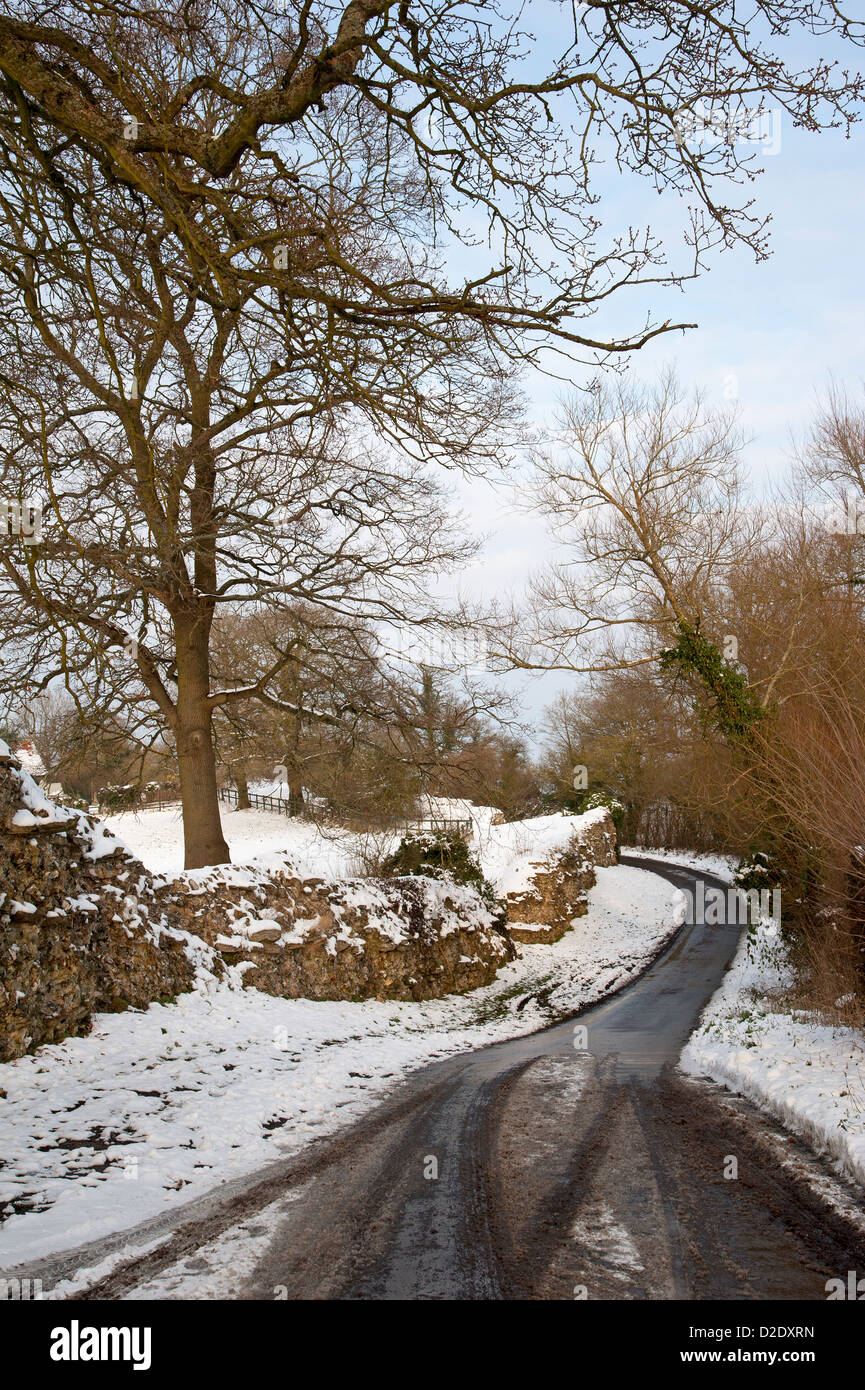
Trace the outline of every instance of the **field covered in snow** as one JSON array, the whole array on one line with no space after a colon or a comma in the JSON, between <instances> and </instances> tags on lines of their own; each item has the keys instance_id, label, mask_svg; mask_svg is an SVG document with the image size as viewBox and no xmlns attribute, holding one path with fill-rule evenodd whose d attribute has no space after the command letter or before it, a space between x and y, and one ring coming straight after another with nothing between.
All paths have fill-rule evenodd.
<instances>
[{"instance_id":1,"label":"field covered in snow","mask_svg":"<svg viewBox=\"0 0 865 1390\"><path fill-rule=\"evenodd\" d=\"M287 855L304 877L343 878L359 875L371 850L382 852L395 847L399 836L378 833L369 835L255 809L243 811L222 807L222 825L234 864L257 862L265 868L269 855ZM605 817L602 808L576 817L557 813L499 825L491 824L488 817L477 818L471 846L486 876L502 894L527 888L530 864L564 848L575 831ZM127 845L153 873L172 878L183 872L183 833L180 807L157 810L143 810L114 815L105 822L114 836Z\"/></svg>"},{"instance_id":2,"label":"field covered in snow","mask_svg":"<svg viewBox=\"0 0 865 1390\"><path fill-rule=\"evenodd\" d=\"M143 1011L97 1016L91 1036L66 1040L0 1066L4 1166L0 1170L0 1268L74 1246L129 1227L275 1159L298 1151L312 1137L332 1131L363 1113L407 1072L437 1058L536 1029L619 988L646 966L682 920L685 899L665 881L645 871L617 866L598 870L598 885L589 893L589 912L557 944L524 946L491 985L470 994L419 1003L366 1001L362 1003L285 1000L209 980L200 991Z\"/></svg>"},{"instance_id":3,"label":"field covered in snow","mask_svg":"<svg viewBox=\"0 0 865 1390\"><path fill-rule=\"evenodd\" d=\"M339 828L321 827L312 822L255 809L241 811L224 805L221 809L223 829L234 863L242 863L276 852L287 852L306 876L351 877L359 872L359 856L364 846L364 837ZM112 831L153 873L172 878L182 872L184 860L182 819L179 805L161 810L148 809L109 816L106 822Z\"/></svg>"}]
</instances>

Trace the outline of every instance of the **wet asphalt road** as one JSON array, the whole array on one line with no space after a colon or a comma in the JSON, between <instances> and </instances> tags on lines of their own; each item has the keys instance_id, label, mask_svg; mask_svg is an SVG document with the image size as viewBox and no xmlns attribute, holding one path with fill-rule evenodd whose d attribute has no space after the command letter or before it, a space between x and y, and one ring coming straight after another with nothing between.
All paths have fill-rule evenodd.
<instances>
[{"instance_id":1,"label":"wet asphalt road","mask_svg":"<svg viewBox=\"0 0 865 1390\"><path fill-rule=\"evenodd\" d=\"M826 1299L826 1280L865 1266L865 1210L860 1192L836 1180L827 1167L754 1109L710 1084L682 1079L673 1071L682 1047L735 950L738 932L732 928L687 924L662 956L623 993L545 1031L436 1063L416 1073L377 1112L336 1138L306 1174L262 1248L257 1265L235 1291L242 1298L393 1300L580 1299ZM164 1255L110 1277L84 1297L122 1297L169 1262ZM279 1195L272 1182L235 1213L248 1216ZM659 863L651 865L679 886L694 889L694 874ZM188 1229L175 1255L195 1250L196 1233ZM200 1244L214 1236L213 1224L202 1223ZM651 860L625 857L625 861L649 867Z\"/></svg>"}]
</instances>

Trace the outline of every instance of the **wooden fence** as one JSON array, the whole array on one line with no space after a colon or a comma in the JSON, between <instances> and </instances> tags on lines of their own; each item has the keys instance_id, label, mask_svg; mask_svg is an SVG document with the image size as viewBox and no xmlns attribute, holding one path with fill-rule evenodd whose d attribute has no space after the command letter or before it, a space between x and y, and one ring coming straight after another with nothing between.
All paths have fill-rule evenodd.
<instances>
[{"instance_id":1,"label":"wooden fence","mask_svg":"<svg viewBox=\"0 0 865 1390\"><path fill-rule=\"evenodd\" d=\"M290 817L302 816L306 819L327 821L338 826L344 824L361 832L402 834L412 831L438 831L460 835L464 838L469 838L474 830L471 819L455 819L435 817L413 819L402 817L392 817L335 809L319 812L308 807L298 808L286 798L249 792L248 797L251 807ZM239 800L236 787L226 786L219 789L219 800L235 806Z\"/></svg>"},{"instance_id":2,"label":"wooden fence","mask_svg":"<svg viewBox=\"0 0 865 1390\"><path fill-rule=\"evenodd\" d=\"M251 807L287 816L294 816L298 815L298 810L288 799L267 795L249 792L248 799ZM238 790L234 787L227 786L219 788L218 793L220 801L230 804L238 804Z\"/></svg>"}]
</instances>

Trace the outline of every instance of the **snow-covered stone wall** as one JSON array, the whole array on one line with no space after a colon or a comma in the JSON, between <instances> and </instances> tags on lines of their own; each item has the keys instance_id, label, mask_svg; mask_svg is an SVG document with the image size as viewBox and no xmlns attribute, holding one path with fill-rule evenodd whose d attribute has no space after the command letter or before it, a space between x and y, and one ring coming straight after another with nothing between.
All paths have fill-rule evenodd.
<instances>
[{"instance_id":1,"label":"snow-covered stone wall","mask_svg":"<svg viewBox=\"0 0 865 1390\"><path fill-rule=\"evenodd\" d=\"M555 814L493 828L480 848L480 862L506 904L509 927L513 940L528 943L555 942L587 911L587 891L596 884L595 868L616 864L616 833L611 813L603 806L576 817Z\"/></svg>"},{"instance_id":2,"label":"snow-covered stone wall","mask_svg":"<svg viewBox=\"0 0 865 1390\"><path fill-rule=\"evenodd\" d=\"M89 1031L91 1014L167 1000L216 975L279 997L335 1000L440 998L490 984L501 966L516 955L515 941L556 941L585 910L585 891L595 883L594 866L615 863L615 834L609 814L601 810L573 819L559 814L513 824L476 826L473 848L500 901L469 888L424 877L368 878L309 877L286 852L271 853L258 862L201 870L166 879L153 875L102 823L51 802L4 744L0 743L0 1061L17 1057L39 1045Z\"/></svg>"},{"instance_id":3,"label":"snow-covered stone wall","mask_svg":"<svg viewBox=\"0 0 865 1390\"><path fill-rule=\"evenodd\" d=\"M419 1000L463 992L492 982L499 967L516 954L500 910L492 909L475 890L422 877L374 878L336 881L301 877L287 855L281 868L272 854L264 868L254 864L222 867L186 874L163 890L162 900L172 919L207 940L230 966L241 966L244 984L281 997L325 1000L379 998Z\"/></svg>"},{"instance_id":4,"label":"snow-covered stone wall","mask_svg":"<svg viewBox=\"0 0 865 1390\"><path fill-rule=\"evenodd\" d=\"M15 1058L42 1044L89 1031L92 1011L113 1011L175 996L192 985L194 965L181 934L170 928L155 898L152 881L142 865L100 824L50 801L5 745L0 741L0 1061Z\"/></svg>"}]
</instances>

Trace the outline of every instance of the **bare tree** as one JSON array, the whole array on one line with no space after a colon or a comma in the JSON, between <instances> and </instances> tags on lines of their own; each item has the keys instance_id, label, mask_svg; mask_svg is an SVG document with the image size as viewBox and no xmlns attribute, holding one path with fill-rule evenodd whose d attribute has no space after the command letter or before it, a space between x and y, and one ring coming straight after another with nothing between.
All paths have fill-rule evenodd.
<instances>
[{"instance_id":1,"label":"bare tree","mask_svg":"<svg viewBox=\"0 0 865 1390\"><path fill-rule=\"evenodd\" d=\"M74 704L63 691L46 689L20 710L21 722L41 759L46 771L45 783L48 785L58 780L59 772L64 763L73 753L80 740L81 730L77 711Z\"/></svg>"},{"instance_id":2,"label":"bare tree","mask_svg":"<svg viewBox=\"0 0 865 1390\"><path fill-rule=\"evenodd\" d=\"M219 706L215 723L219 759L229 766L239 792L238 806L243 806L247 770L251 763L272 773L276 765L282 767L291 802L298 811L303 805L303 787L313 785L318 793L331 789L332 778L324 772L323 764L335 762L345 767L347 757L358 745L377 746L393 721L393 704L388 694L393 683L380 659L378 636L369 624L312 603L293 602L281 608L270 607L217 613L212 638L212 676L219 685L231 688L239 670L260 669L273 671L270 689L274 698L263 700L242 693L239 701Z\"/></svg>"},{"instance_id":3,"label":"bare tree","mask_svg":"<svg viewBox=\"0 0 865 1390\"><path fill-rule=\"evenodd\" d=\"M250 700L218 708L215 724L218 756L230 769L241 796L247 767L270 772L279 765L295 808L302 808L304 790L346 812L407 814L417 793L476 795L481 782L489 790L496 748L507 742L515 715L512 699L474 670L455 671L462 643L448 644L446 632L436 642L411 644L426 651L426 663L392 650L373 627L348 620L318 605L296 603L283 609L217 614L212 635L212 673L218 684L230 683L238 669L272 666L281 653L292 653L272 682L278 700L271 704ZM365 774L372 779L367 787L361 785Z\"/></svg>"},{"instance_id":4,"label":"bare tree","mask_svg":"<svg viewBox=\"0 0 865 1390\"><path fill-rule=\"evenodd\" d=\"M550 63L510 10L484 0L253 0L241 10L229 0L173 0L161 7L80 0L26 0L0 19L6 122L14 127L22 118L45 153L74 141L159 213L209 270L220 293L230 299L242 281L275 285L291 298L328 310L335 333L343 319L380 333L395 319L426 320L433 335L455 315L506 335L554 328L580 347L597 343L577 327L622 286L665 278L663 250L649 231L634 230L601 246L593 178L603 156L685 195L691 205L691 274L713 244L743 240L765 253L765 225L746 198L730 202L735 181L747 186L755 171L754 148L736 137L769 102L808 130L856 120L863 78L817 52L810 66L795 66L783 40L793 35L853 49L865 42L865 25L836 0L756 0L746 15L733 0L598 0L562 13L561 55ZM428 253L407 268L382 255L373 273L364 247L342 242L362 190L373 236L388 226L408 190L422 223L470 238L481 213L501 253L456 291L446 287ZM274 180L292 187L291 217L273 218L269 200ZM687 135L708 101L715 118L695 140ZM599 344L616 351L632 347L655 329ZM271 252L287 238L284 264L273 267ZM359 157L361 178L339 184Z\"/></svg>"},{"instance_id":5,"label":"bare tree","mask_svg":"<svg viewBox=\"0 0 865 1390\"><path fill-rule=\"evenodd\" d=\"M284 327L274 315L259 314L253 289L240 305L215 304L190 274L183 248L122 188L82 206L41 176L24 149L8 159L3 200L10 230L0 252L1 331L16 373L0 381L0 483L14 494L43 494L46 515L39 547L10 538L0 554L4 623L15 636L2 672L7 690L40 689L61 674L79 702L112 718L124 709L133 736L154 738L167 731L175 745L180 773L188 865L226 858L216 794L211 722L215 710L241 701L277 701L274 683L293 653L273 653L269 666L240 669L227 684L214 688L209 667L210 631L217 608L311 600L347 620L395 622L436 616L425 595L429 574L472 553L446 519L442 487L402 450L373 444L363 433L364 391L318 374L308 357L278 362ZM474 405L496 420L499 387L483 376ZM379 346L370 343L354 353L353 370L364 353L374 377ZM118 362L119 344L137 365L125 381ZM350 403L357 416L352 443L347 432Z\"/></svg>"},{"instance_id":6,"label":"bare tree","mask_svg":"<svg viewBox=\"0 0 865 1390\"><path fill-rule=\"evenodd\" d=\"M669 370L653 388L618 379L572 396L563 409L555 445L536 454L536 487L530 503L548 518L557 557L533 578L527 610L514 622L500 621L495 654L504 662L526 669L562 669L594 674L648 664L683 631L698 629L714 603L714 588L759 532L760 519L742 506L739 452L741 442L733 414L708 412L698 394L688 398Z\"/></svg>"},{"instance_id":7,"label":"bare tree","mask_svg":"<svg viewBox=\"0 0 865 1390\"><path fill-rule=\"evenodd\" d=\"M621 338L590 334L584 324L620 289L695 275L712 245L743 240L763 255L766 229L745 201L735 208L712 191L753 174L749 148L734 140L689 141L681 122L708 94L734 117L759 94L811 128L854 120L863 82L819 59L805 72L785 64L731 0L593 4L575 11L573 41L548 74L531 76L526 35L491 3L296 0L236 7L225 0L175 0L163 7L78 0L26 0L0 19L0 349L0 468L6 497L41 496L46 514L42 547L5 543L0 556L2 619L14 638L3 672L7 688L42 690L59 673L73 697L107 719L125 715L130 738L174 740L179 766L189 867L227 858L216 794L213 713L246 700L278 701L273 684L291 652L213 689L209 635L219 606L311 600L351 620L434 622L427 575L467 553L447 529L441 495L423 465L478 468L514 440L511 371L553 340L574 353L625 353L678 325L648 321ZM688 264L670 267L648 228L613 237L596 220L593 148L598 139L626 166L687 198ZM832 0L756 0L769 34L795 28L860 44L863 30ZM461 242L470 272L448 277L441 262Z\"/></svg>"},{"instance_id":8,"label":"bare tree","mask_svg":"<svg viewBox=\"0 0 865 1390\"><path fill-rule=\"evenodd\" d=\"M831 569L836 572L836 581L845 584L852 595L865 582L865 406L836 385L831 383L808 437L797 451L794 488L798 500L810 503L817 513L832 541Z\"/></svg>"}]
</instances>

